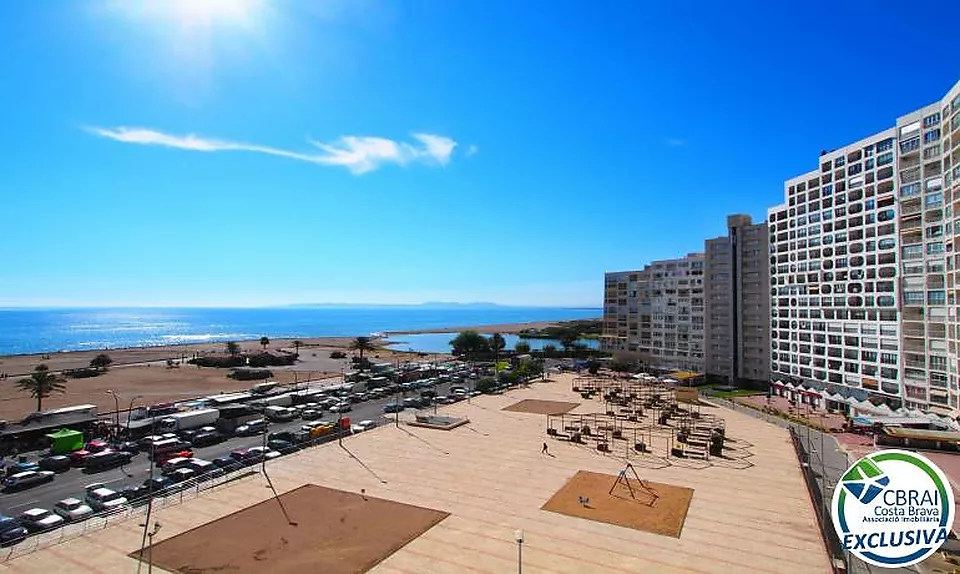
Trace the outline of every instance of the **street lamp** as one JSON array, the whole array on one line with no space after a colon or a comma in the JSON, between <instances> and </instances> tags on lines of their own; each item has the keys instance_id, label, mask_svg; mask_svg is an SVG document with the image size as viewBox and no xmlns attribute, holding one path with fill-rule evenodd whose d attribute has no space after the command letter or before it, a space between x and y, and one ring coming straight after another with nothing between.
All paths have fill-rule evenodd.
<instances>
[{"instance_id":1,"label":"street lamp","mask_svg":"<svg viewBox=\"0 0 960 574\"><path fill-rule=\"evenodd\" d=\"M522 529L515 530L515 541L517 542L518 554L518 574L522 574L522 547L524 540L524 534Z\"/></svg>"},{"instance_id":2,"label":"street lamp","mask_svg":"<svg viewBox=\"0 0 960 574\"><path fill-rule=\"evenodd\" d=\"M119 427L120 429L119 420L119 395L112 390L107 390L106 394L113 396L115 403L115 433L119 433Z\"/></svg>"}]
</instances>

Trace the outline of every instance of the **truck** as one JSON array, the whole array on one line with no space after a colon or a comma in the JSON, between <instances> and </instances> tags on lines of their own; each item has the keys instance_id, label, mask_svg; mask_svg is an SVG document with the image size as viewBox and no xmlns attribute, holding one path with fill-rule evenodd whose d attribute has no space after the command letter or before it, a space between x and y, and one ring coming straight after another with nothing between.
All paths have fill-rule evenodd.
<instances>
[{"instance_id":1,"label":"truck","mask_svg":"<svg viewBox=\"0 0 960 574\"><path fill-rule=\"evenodd\" d=\"M218 409L200 409L182 412L165 417L160 420L160 428L166 432L175 432L194 429L206 426L215 425L216 421L221 417Z\"/></svg>"}]
</instances>

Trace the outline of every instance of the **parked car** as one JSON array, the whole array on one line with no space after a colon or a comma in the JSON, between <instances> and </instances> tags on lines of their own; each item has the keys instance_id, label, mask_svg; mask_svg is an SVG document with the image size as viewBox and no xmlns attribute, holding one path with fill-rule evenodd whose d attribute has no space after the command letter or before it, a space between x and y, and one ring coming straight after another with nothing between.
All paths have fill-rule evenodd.
<instances>
[{"instance_id":1,"label":"parked car","mask_svg":"<svg viewBox=\"0 0 960 574\"><path fill-rule=\"evenodd\" d=\"M363 420L359 422L352 425L351 429L353 433L357 433L365 431L373 428L376 426L376 422L372 420Z\"/></svg>"},{"instance_id":2,"label":"parked car","mask_svg":"<svg viewBox=\"0 0 960 574\"><path fill-rule=\"evenodd\" d=\"M18 543L24 540L28 534L27 529L15 518L4 515L0 515L0 545L7 546Z\"/></svg>"},{"instance_id":3,"label":"parked car","mask_svg":"<svg viewBox=\"0 0 960 574\"><path fill-rule=\"evenodd\" d=\"M209 474L215 471L218 468L210 461L197 458L191 458L185 467L194 471L198 477Z\"/></svg>"},{"instance_id":4,"label":"parked car","mask_svg":"<svg viewBox=\"0 0 960 574\"><path fill-rule=\"evenodd\" d=\"M142 485L131 485L124 487L118 491L122 497L127 499L128 503L132 505L139 505L147 502L150 491L148 486Z\"/></svg>"},{"instance_id":5,"label":"parked car","mask_svg":"<svg viewBox=\"0 0 960 574\"><path fill-rule=\"evenodd\" d=\"M83 449L91 453L101 452L110 448L110 444L108 442L101 440L92 440L87 442Z\"/></svg>"},{"instance_id":6,"label":"parked car","mask_svg":"<svg viewBox=\"0 0 960 574\"><path fill-rule=\"evenodd\" d=\"M384 405L383 410L384 413L395 413L403 411L406 407L401 403L388 403Z\"/></svg>"},{"instance_id":7,"label":"parked car","mask_svg":"<svg viewBox=\"0 0 960 574\"><path fill-rule=\"evenodd\" d=\"M148 493L157 493L170 491L174 487L174 483L170 478L163 476L145 479L142 484L146 488Z\"/></svg>"},{"instance_id":8,"label":"parked car","mask_svg":"<svg viewBox=\"0 0 960 574\"><path fill-rule=\"evenodd\" d=\"M39 466L37 462L28 460L26 456L20 456L16 462L9 463L5 468L7 476L23 472L40 470Z\"/></svg>"},{"instance_id":9,"label":"parked car","mask_svg":"<svg viewBox=\"0 0 960 574\"><path fill-rule=\"evenodd\" d=\"M84 471L90 473L97 472L117 467L130 462L133 455L127 452L122 452L106 450L91 455L87 457L84 465Z\"/></svg>"},{"instance_id":10,"label":"parked car","mask_svg":"<svg viewBox=\"0 0 960 574\"><path fill-rule=\"evenodd\" d=\"M70 457L66 455L50 455L40 459L38 465L40 470L47 470L55 472L64 472L69 470L72 466L72 462Z\"/></svg>"},{"instance_id":11,"label":"parked car","mask_svg":"<svg viewBox=\"0 0 960 574\"><path fill-rule=\"evenodd\" d=\"M55 472L43 470L41 471L28 471L17 473L8 477L3 480L3 489L9 492L21 490L33 487L42 484L50 482L54 480Z\"/></svg>"},{"instance_id":12,"label":"parked car","mask_svg":"<svg viewBox=\"0 0 960 574\"><path fill-rule=\"evenodd\" d=\"M281 453L282 454L288 454L298 450L297 445L289 441L280 439L270 439L267 444L269 448Z\"/></svg>"},{"instance_id":13,"label":"parked car","mask_svg":"<svg viewBox=\"0 0 960 574\"><path fill-rule=\"evenodd\" d=\"M237 427L234 432L238 436L252 436L266 432L268 425L267 421L263 419L255 419Z\"/></svg>"},{"instance_id":14,"label":"parked car","mask_svg":"<svg viewBox=\"0 0 960 574\"><path fill-rule=\"evenodd\" d=\"M225 441L228 437L216 431L211 432L202 432L195 435L192 441L193 447L198 448L219 444Z\"/></svg>"},{"instance_id":15,"label":"parked car","mask_svg":"<svg viewBox=\"0 0 960 574\"><path fill-rule=\"evenodd\" d=\"M80 467L84 466L87 457L94 453L84 449L80 449L70 453L70 457L72 465L76 467Z\"/></svg>"},{"instance_id":16,"label":"parked car","mask_svg":"<svg viewBox=\"0 0 960 574\"><path fill-rule=\"evenodd\" d=\"M225 472L229 472L237 469L243 466L242 462L235 458L227 456L229 457L222 457L214 459L212 462L218 468Z\"/></svg>"},{"instance_id":17,"label":"parked car","mask_svg":"<svg viewBox=\"0 0 960 574\"><path fill-rule=\"evenodd\" d=\"M69 522L73 522L82 520L88 517L94 513L93 509L82 501L76 498L67 498L56 503L53 508L54 512Z\"/></svg>"},{"instance_id":18,"label":"parked car","mask_svg":"<svg viewBox=\"0 0 960 574\"><path fill-rule=\"evenodd\" d=\"M170 459L163 464L161 468L161 472L163 475L167 475L181 468L187 467L191 459L190 457L178 457Z\"/></svg>"},{"instance_id":19,"label":"parked car","mask_svg":"<svg viewBox=\"0 0 960 574\"><path fill-rule=\"evenodd\" d=\"M23 525L29 532L40 532L53 529L64 524L65 522L64 518L45 509L41 508L31 508L21 513L18 518Z\"/></svg>"},{"instance_id":20,"label":"parked car","mask_svg":"<svg viewBox=\"0 0 960 574\"><path fill-rule=\"evenodd\" d=\"M315 420L321 418L322 414L322 411L315 409L304 409L301 413L301 418L305 420Z\"/></svg>"},{"instance_id":21,"label":"parked car","mask_svg":"<svg viewBox=\"0 0 960 574\"><path fill-rule=\"evenodd\" d=\"M158 465L162 466L172 459L179 458L192 458L194 455L194 451L187 449L176 452L170 452L162 454L157 456L155 461Z\"/></svg>"},{"instance_id":22,"label":"parked car","mask_svg":"<svg viewBox=\"0 0 960 574\"><path fill-rule=\"evenodd\" d=\"M131 441L125 441L112 444L110 448L113 450L127 452L134 456L138 455L141 451L141 447L137 442Z\"/></svg>"},{"instance_id":23,"label":"parked car","mask_svg":"<svg viewBox=\"0 0 960 574\"><path fill-rule=\"evenodd\" d=\"M187 467L182 467L173 471L167 475L174 483L182 483L191 480L197 476L197 472L191 468Z\"/></svg>"},{"instance_id":24,"label":"parked car","mask_svg":"<svg viewBox=\"0 0 960 574\"><path fill-rule=\"evenodd\" d=\"M256 462L260 462L263 459L270 460L281 456L281 453L268 447L253 447L247 450L247 455L248 459L255 459Z\"/></svg>"},{"instance_id":25,"label":"parked car","mask_svg":"<svg viewBox=\"0 0 960 574\"><path fill-rule=\"evenodd\" d=\"M107 511L116 511L121 509L129 502L120 493L106 487L100 483L86 486L85 500L96 512Z\"/></svg>"}]
</instances>

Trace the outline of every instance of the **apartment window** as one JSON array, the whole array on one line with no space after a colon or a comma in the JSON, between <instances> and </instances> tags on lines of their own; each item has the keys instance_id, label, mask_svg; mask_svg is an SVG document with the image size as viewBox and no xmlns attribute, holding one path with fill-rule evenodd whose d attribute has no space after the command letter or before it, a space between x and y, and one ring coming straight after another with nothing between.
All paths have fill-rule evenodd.
<instances>
[{"instance_id":1,"label":"apartment window","mask_svg":"<svg viewBox=\"0 0 960 574\"><path fill-rule=\"evenodd\" d=\"M880 361L882 364L893 365L897 365L897 354L893 353L880 353Z\"/></svg>"},{"instance_id":2,"label":"apartment window","mask_svg":"<svg viewBox=\"0 0 960 574\"><path fill-rule=\"evenodd\" d=\"M940 123L940 113L938 112L930 115L924 118L923 123L924 128L934 127Z\"/></svg>"},{"instance_id":3,"label":"apartment window","mask_svg":"<svg viewBox=\"0 0 960 574\"><path fill-rule=\"evenodd\" d=\"M945 291L939 290L935 291L927 291L927 298L928 304L936 305L940 305L945 304L946 299L945 295Z\"/></svg>"},{"instance_id":4,"label":"apartment window","mask_svg":"<svg viewBox=\"0 0 960 574\"><path fill-rule=\"evenodd\" d=\"M921 137L917 136L906 140L900 143L900 147L901 153L905 154L915 150L920 147L920 138Z\"/></svg>"},{"instance_id":5,"label":"apartment window","mask_svg":"<svg viewBox=\"0 0 960 574\"><path fill-rule=\"evenodd\" d=\"M924 299L924 293L921 291L903 291L903 299L905 304L922 304Z\"/></svg>"},{"instance_id":6,"label":"apartment window","mask_svg":"<svg viewBox=\"0 0 960 574\"><path fill-rule=\"evenodd\" d=\"M881 368L880 372L882 378L889 379L897 379L897 369L893 368Z\"/></svg>"},{"instance_id":7,"label":"apartment window","mask_svg":"<svg viewBox=\"0 0 960 574\"><path fill-rule=\"evenodd\" d=\"M925 208L930 208L941 207L943 204L943 196L942 192L929 193L925 198Z\"/></svg>"},{"instance_id":8,"label":"apartment window","mask_svg":"<svg viewBox=\"0 0 960 574\"><path fill-rule=\"evenodd\" d=\"M933 238L938 238L943 236L944 230L942 225L935 225L926 228L925 232L928 239Z\"/></svg>"},{"instance_id":9,"label":"apartment window","mask_svg":"<svg viewBox=\"0 0 960 574\"><path fill-rule=\"evenodd\" d=\"M943 273L945 270L945 268L943 260L935 260L927 262L927 273Z\"/></svg>"},{"instance_id":10,"label":"apartment window","mask_svg":"<svg viewBox=\"0 0 960 574\"><path fill-rule=\"evenodd\" d=\"M823 187L822 192L823 196L828 196L832 195L833 190L833 186L832 184L828 184Z\"/></svg>"},{"instance_id":11,"label":"apartment window","mask_svg":"<svg viewBox=\"0 0 960 574\"><path fill-rule=\"evenodd\" d=\"M844 166L846 161L844 156L840 156L834 160L834 167L837 168Z\"/></svg>"},{"instance_id":12,"label":"apartment window","mask_svg":"<svg viewBox=\"0 0 960 574\"><path fill-rule=\"evenodd\" d=\"M935 128L937 129L930 130L925 133L923 137L924 143L928 143L937 141L940 137L940 128Z\"/></svg>"},{"instance_id":13,"label":"apartment window","mask_svg":"<svg viewBox=\"0 0 960 574\"><path fill-rule=\"evenodd\" d=\"M928 255L935 255L940 254L944 252L944 246L942 242L936 242L927 244L926 251Z\"/></svg>"},{"instance_id":14,"label":"apartment window","mask_svg":"<svg viewBox=\"0 0 960 574\"><path fill-rule=\"evenodd\" d=\"M901 187L901 197L905 198L914 196L920 194L921 190L921 186L919 182L916 182L905 185Z\"/></svg>"},{"instance_id":15,"label":"apartment window","mask_svg":"<svg viewBox=\"0 0 960 574\"><path fill-rule=\"evenodd\" d=\"M876 152L881 152L889 150L893 148L894 142L894 138L889 138L876 143Z\"/></svg>"}]
</instances>

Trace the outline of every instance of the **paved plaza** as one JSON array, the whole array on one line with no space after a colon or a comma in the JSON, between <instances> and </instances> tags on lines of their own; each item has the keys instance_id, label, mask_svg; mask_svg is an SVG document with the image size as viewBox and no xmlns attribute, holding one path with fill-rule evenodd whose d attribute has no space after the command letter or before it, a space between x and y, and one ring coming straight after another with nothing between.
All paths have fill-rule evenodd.
<instances>
[{"instance_id":1,"label":"paved plaza","mask_svg":"<svg viewBox=\"0 0 960 574\"><path fill-rule=\"evenodd\" d=\"M811 573L831 571L789 435L785 430L739 412L714 408L726 421L726 435L752 444L751 468L742 469L717 466L697 469L677 463L659 469L637 468L643 480L691 488L694 492L679 539L541 510L542 506L580 470L615 475L624 467L622 459L581 446L545 438L546 416L500 410L525 398L583 403L572 413L601 411L600 405L571 392L571 378L557 377L556 382L539 383L501 395L483 396L442 408L442 413L469 417L470 424L448 431L389 424L344 440L342 449L335 443L289 455L268 464L268 473L280 493L311 483L347 491L447 512L451 515L373 568L374 573L417 573L508 572L516 570L518 555L514 532L523 529L523 571L527 573L642 572L675 573ZM126 555L140 548L142 515L2 563L0 573L99 572L136 572L137 562ZM178 505L160 508L152 518L163 526L155 538L158 542L270 498L271 492L262 476L256 474ZM543 440L548 440L550 455L540 454ZM295 522L299 508L288 509Z\"/></svg>"}]
</instances>

